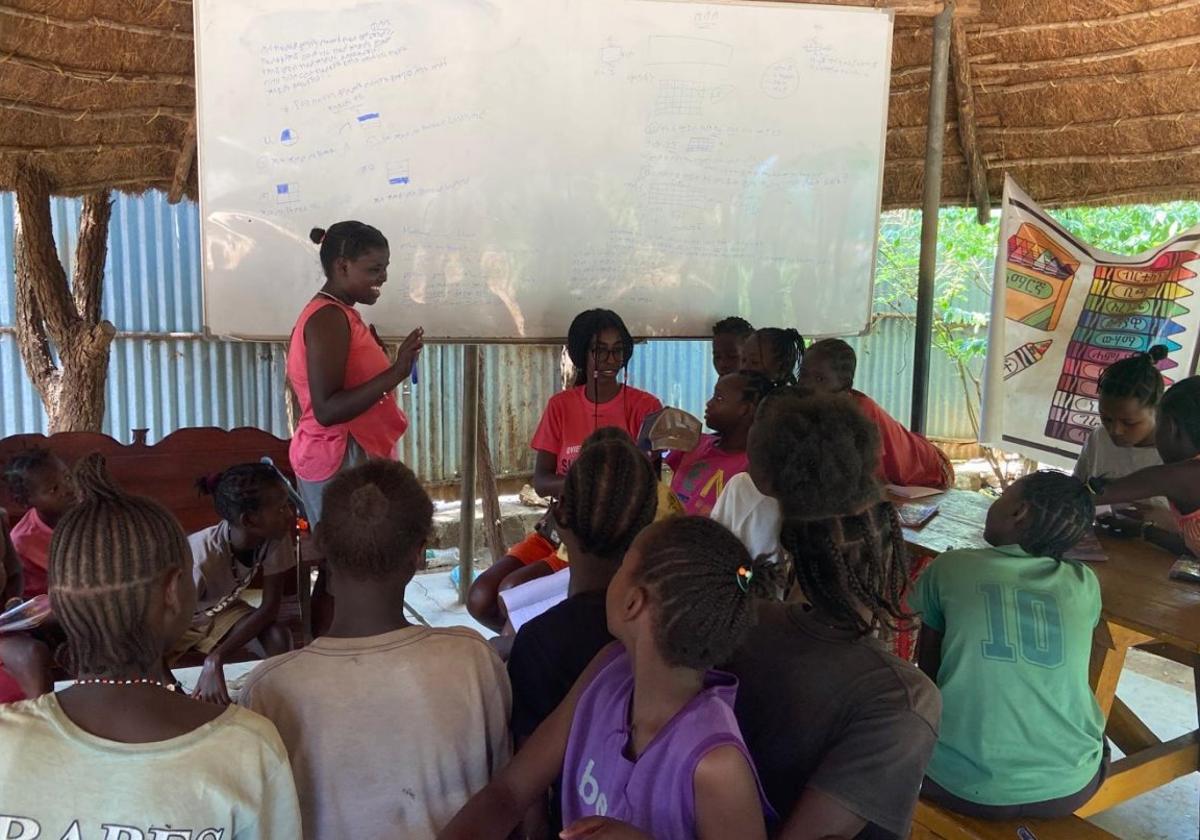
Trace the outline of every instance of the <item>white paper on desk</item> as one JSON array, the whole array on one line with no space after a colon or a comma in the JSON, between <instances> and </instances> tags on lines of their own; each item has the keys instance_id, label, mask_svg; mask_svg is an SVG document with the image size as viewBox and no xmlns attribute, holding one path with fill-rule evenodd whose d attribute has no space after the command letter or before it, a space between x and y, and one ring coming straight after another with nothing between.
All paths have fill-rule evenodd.
<instances>
[{"instance_id":1,"label":"white paper on desk","mask_svg":"<svg viewBox=\"0 0 1200 840\"><path fill-rule=\"evenodd\" d=\"M499 597L503 599L511 623L515 631L519 631L522 625L542 614L567 598L570 571L569 567L550 575L541 577L500 593Z\"/></svg>"},{"instance_id":2,"label":"white paper on desk","mask_svg":"<svg viewBox=\"0 0 1200 840\"><path fill-rule=\"evenodd\" d=\"M911 499L918 499L940 494L945 491L939 489L919 486L903 486L888 484L885 489L891 494L902 498Z\"/></svg>"}]
</instances>

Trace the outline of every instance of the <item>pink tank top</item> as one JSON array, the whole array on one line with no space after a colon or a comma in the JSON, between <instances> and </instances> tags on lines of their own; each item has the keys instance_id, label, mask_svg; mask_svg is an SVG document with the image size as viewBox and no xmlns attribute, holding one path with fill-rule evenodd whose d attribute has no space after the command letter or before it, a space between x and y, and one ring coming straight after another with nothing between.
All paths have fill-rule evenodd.
<instances>
[{"instance_id":1,"label":"pink tank top","mask_svg":"<svg viewBox=\"0 0 1200 840\"><path fill-rule=\"evenodd\" d=\"M353 388L377 376L390 366L391 362L355 308L319 295L308 303L301 313L292 332L287 359L287 376L298 398L302 414L290 444L289 456L292 467L299 478L312 482L324 481L332 477L343 463L349 435L372 457L394 459L396 443L408 428L408 420L397 404L394 392L385 393L366 411L348 422L332 426L322 426L314 416L308 378L305 327L310 317L325 306L337 306L346 316L350 331L349 344L343 383L344 388Z\"/></svg>"},{"instance_id":2,"label":"pink tank top","mask_svg":"<svg viewBox=\"0 0 1200 840\"><path fill-rule=\"evenodd\" d=\"M1192 553L1200 558L1200 507L1187 514L1181 513L1172 502L1170 508L1185 544ZM1200 456L1196 456L1195 460L1200 460Z\"/></svg>"}]
</instances>

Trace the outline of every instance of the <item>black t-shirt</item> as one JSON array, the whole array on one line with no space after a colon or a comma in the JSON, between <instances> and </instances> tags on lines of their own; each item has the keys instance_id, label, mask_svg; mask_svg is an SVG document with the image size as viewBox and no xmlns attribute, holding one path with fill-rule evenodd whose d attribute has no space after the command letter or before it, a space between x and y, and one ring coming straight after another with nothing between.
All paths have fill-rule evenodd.
<instances>
[{"instance_id":1,"label":"black t-shirt","mask_svg":"<svg viewBox=\"0 0 1200 840\"><path fill-rule=\"evenodd\" d=\"M907 837L924 772L936 741L942 701L935 685L917 668L883 650L878 643L817 623L800 604L763 604L758 623L726 669L741 680L734 711L766 792L782 821L786 821L803 790L810 787L826 794L869 823L859 838Z\"/></svg>"},{"instance_id":2,"label":"black t-shirt","mask_svg":"<svg viewBox=\"0 0 1200 840\"><path fill-rule=\"evenodd\" d=\"M567 695L576 680L599 651L614 639L607 630L604 590L574 595L521 627L514 641L508 662L508 671L512 686L512 735L517 742L529 737Z\"/></svg>"}]
</instances>

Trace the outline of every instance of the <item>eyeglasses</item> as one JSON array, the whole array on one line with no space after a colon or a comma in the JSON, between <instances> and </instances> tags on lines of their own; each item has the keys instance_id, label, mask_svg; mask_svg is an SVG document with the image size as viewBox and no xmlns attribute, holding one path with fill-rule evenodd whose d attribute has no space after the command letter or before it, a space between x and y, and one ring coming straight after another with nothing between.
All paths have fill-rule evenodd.
<instances>
[{"instance_id":1,"label":"eyeglasses","mask_svg":"<svg viewBox=\"0 0 1200 840\"><path fill-rule=\"evenodd\" d=\"M597 361L606 359L614 361L623 361L625 354L625 350L623 346L608 347L594 346L590 351Z\"/></svg>"}]
</instances>

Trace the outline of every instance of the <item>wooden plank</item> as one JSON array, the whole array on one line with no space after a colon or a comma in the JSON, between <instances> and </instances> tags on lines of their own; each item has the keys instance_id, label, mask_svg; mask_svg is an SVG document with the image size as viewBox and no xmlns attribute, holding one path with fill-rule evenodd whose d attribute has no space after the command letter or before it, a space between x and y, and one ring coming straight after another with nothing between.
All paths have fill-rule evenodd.
<instances>
[{"instance_id":1,"label":"wooden plank","mask_svg":"<svg viewBox=\"0 0 1200 840\"><path fill-rule=\"evenodd\" d=\"M1132 756L1128 756L1113 763L1110 774L1095 796L1083 807L1076 811L1077 816L1086 817L1100 812L1200 769L1200 731L1194 731Z\"/></svg>"},{"instance_id":2,"label":"wooden plank","mask_svg":"<svg viewBox=\"0 0 1200 840\"><path fill-rule=\"evenodd\" d=\"M802 3L840 6L886 8L893 10L898 17L931 18L940 13L946 5L942 0L772 0L776 2ZM967 17L977 17L981 10L980 0L957 0L955 14Z\"/></svg>"},{"instance_id":3,"label":"wooden plank","mask_svg":"<svg viewBox=\"0 0 1200 840\"><path fill-rule=\"evenodd\" d=\"M910 840L1016 840L1018 828L1025 827L1038 840L1116 840L1114 835L1078 817L1070 817L1052 820L1023 819L1011 821L985 821L952 813L920 799L916 807Z\"/></svg>"},{"instance_id":4,"label":"wooden plank","mask_svg":"<svg viewBox=\"0 0 1200 840\"><path fill-rule=\"evenodd\" d=\"M1101 621L1094 634L1092 654L1089 665L1089 681L1102 711L1107 719L1112 708L1120 676L1129 648L1147 640L1146 636L1109 621Z\"/></svg>"},{"instance_id":5,"label":"wooden plank","mask_svg":"<svg viewBox=\"0 0 1200 840\"><path fill-rule=\"evenodd\" d=\"M1126 755L1133 755L1162 744L1161 739L1118 697L1113 697L1111 710L1108 717L1105 734Z\"/></svg>"}]
</instances>

